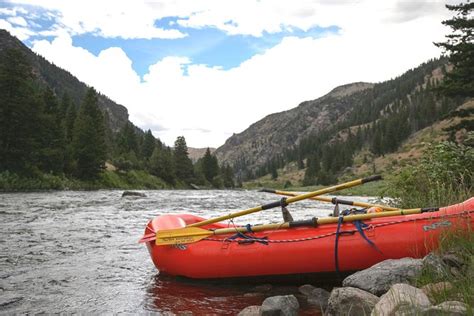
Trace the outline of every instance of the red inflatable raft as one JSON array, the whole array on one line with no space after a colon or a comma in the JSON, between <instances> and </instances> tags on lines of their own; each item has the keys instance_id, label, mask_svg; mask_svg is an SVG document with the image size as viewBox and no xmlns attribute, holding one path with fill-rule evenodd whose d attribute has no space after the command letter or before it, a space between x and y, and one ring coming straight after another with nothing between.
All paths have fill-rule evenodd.
<instances>
[{"instance_id":1,"label":"red inflatable raft","mask_svg":"<svg viewBox=\"0 0 474 316\"><path fill-rule=\"evenodd\" d=\"M205 219L187 214L158 216L148 223L142 242L145 242L154 264L160 273L199 279L294 275L335 272L348 272L367 268L383 260L407 257L421 258L436 247L439 235L447 230L463 230L469 233L474 221L474 197L465 202L442 208L437 211L418 214L375 218L362 221L320 225L313 227L295 227L252 232L249 226L249 232L238 234L213 235L195 242L171 245L156 245L151 235L159 231L182 228ZM209 230L229 227L218 223L200 227Z\"/></svg>"}]
</instances>

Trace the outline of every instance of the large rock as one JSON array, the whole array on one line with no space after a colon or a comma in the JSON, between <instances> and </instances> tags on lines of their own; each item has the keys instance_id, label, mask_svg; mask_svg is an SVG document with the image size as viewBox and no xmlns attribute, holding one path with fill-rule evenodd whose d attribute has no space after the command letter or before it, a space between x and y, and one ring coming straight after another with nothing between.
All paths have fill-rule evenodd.
<instances>
[{"instance_id":1,"label":"large rock","mask_svg":"<svg viewBox=\"0 0 474 316\"><path fill-rule=\"evenodd\" d=\"M314 288L307 297L307 301L310 306L316 307L322 311L326 310L326 309L328 305L328 301L330 296L329 292L321 288Z\"/></svg>"},{"instance_id":2,"label":"large rock","mask_svg":"<svg viewBox=\"0 0 474 316\"><path fill-rule=\"evenodd\" d=\"M340 315L351 316L368 315L380 298L368 292L352 287L344 287L342 288L337 288L333 289L329 298L328 305L326 312L326 315L334 315L332 316Z\"/></svg>"},{"instance_id":3,"label":"large rock","mask_svg":"<svg viewBox=\"0 0 474 316\"><path fill-rule=\"evenodd\" d=\"M254 305L252 306L248 306L238 313L238 316L259 316L261 311L261 307L259 306Z\"/></svg>"},{"instance_id":4,"label":"large rock","mask_svg":"<svg viewBox=\"0 0 474 316\"><path fill-rule=\"evenodd\" d=\"M422 290L407 284L396 284L391 287L389 291L383 295L373 309L371 314L372 316L411 315L418 315L425 309L431 306L431 304L427 296Z\"/></svg>"},{"instance_id":5,"label":"large rock","mask_svg":"<svg viewBox=\"0 0 474 316\"><path fill-rule=\"evenodd\" d=\"M122 197L145 197L147 196L143 193L135 191L125 191L122 193Z\"/></svg>"},{"instance_id":6,"label":"large rock","mask_svg":"<svg viewBox=\"0 0 474 316\"><path fill-rule=\"evenodd\" d=\"M428 308L423 311L422 315L427 316L443 316L447 315L454 316L459 316L468 315L468 306L464 303L456 301L447 301L435 306L433 306Z\"/></svg>"},{"instance_id":7,"label":"large rock","mask_svg":"<svg viewBox=\"0 0 474 316\"><path fill-rule=\"evenodd\" d=\"M299 305L298 301L294 295L286 295L284 296L278 296L269 297L262 302L261 311L261 316L296 316L298 313Z\"/></svg>"},{"instance_id":8,"label":"large rock","mask_svg":"<svg viewBox=\"0 0 474 316\"><path fill-rule=\"evenodd\" d=\"M355 287L369 292L375 295L379 296L388 291L393 284L402 283L409 283L410 280L419 275L422 269L422 259L403 258L401 259L389 259L381 262L367 269L355 273L347 277L343 282L343 286L348 287Z\"/></svg>"},{"instance_id":9,"label":"large rock","mask_svg":"<svg viewBox=\"0 0 474 316\"><path fill-rule=\"evenodd\" d=\"M308 284L307 284L300 286L298 289L298 291L302 294L306 296L309 296L314 289L316 289L317 288L312 285Z\"/></svg>"},{"instance_id":10,"label":"large rock","mask_svg":"<svg viewBox=\"0 0 474 316\"><path fill-rule=\"evenodd\" d=\"M442 258L437 255L433 253L431 253L424 257L422 262L423 264L423 269L431 272L435 274L436 276L441 277L446 277L448 274L449 269L443 261Z\"/></svg>"},{"instance_id":11,"label":"large rock","mask_svg":"<svg viewBox=\"0 0 474 316\"><path fill-rule=\"evenodd\" d=\"M427 295L431 302L435 302L436 301L436 297L438 297L449 291L453 288L453 285L449 282L439 282L437 283L431 283L426 285L421 288L426 295Z\"/></svg>"}]
</instances>

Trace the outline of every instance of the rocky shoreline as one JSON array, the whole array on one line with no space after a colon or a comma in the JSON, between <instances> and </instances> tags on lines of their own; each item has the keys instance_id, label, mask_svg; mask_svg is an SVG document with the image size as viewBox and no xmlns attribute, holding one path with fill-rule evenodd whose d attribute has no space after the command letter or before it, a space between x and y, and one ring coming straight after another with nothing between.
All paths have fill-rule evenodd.
<instances>
[{"instance_id":1,"label":"rocky shoreline","mask_svg":"<svg viewBox=\"0 0 474 316\"><path fill-rule=\"evenodd\" d=\"M261 305L248 306L240 312L238 316L255 316L259 315L268 316L280 315L291 316L301 314L301 307L305 305L305 311L309 310L316 315L370 315L374 316L397 315L425 315L429 316L442 315L469 315L473 312L472 307L462 301L462 296L455 299L450 298L446 295L447 300L440 303L438 298L451 290L453 286L448 280L457 275L464 274L473 274L469 269L470 265L453 252L441 255L431 253L422 259L406 258L385 260L367 269L355 273L345 278L342 283L342 287L333 288L331 292L308 284L300 286L297 293L272 296L266 298ZM415 280L427 272L444 281L427 284L419 288L415 284ZM272 285L263 285L255 288L255 293L249 293L246 295L258 295L258 292L270 292Z\"/></svg>"}]
</instances>

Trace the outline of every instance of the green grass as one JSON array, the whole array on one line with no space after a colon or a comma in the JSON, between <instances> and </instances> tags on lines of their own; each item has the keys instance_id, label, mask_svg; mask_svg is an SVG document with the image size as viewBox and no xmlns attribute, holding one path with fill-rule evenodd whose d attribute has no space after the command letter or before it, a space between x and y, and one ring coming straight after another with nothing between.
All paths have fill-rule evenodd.
<instances>
[{"instance_id":1,"label":"green grass","mask_svg":"<svg viewBox=\"0 0 474 316\"><path fill-rule=\"evenodd\" d=\"M434 305L447 301L461 301L467 304L470 309L467 314L471 315L474 311L474 232L470 230L466 231L461 231L449 232L443 235L440 241L439 246L435 253L440 256L447 254L454 254L460 258L465 264L458 273L453 274L450 270L441 275L430 269L425 268L420 275L414 282L417 287L421 287L428 284L442 282L449 282L453 287L442 289L433 295Z\"/></svg>"},{"instance_id":2,"label":"green grass","mask_svg":"<svg viewBox=\"0 0 474 316\"><path fill-rule=\"evenodd\" d=\"M7 171L0 173L0 191L8 192L17 191L33 191L56 190L86 190L109 189L168 189L172 187L159 178L142 171L131 170L125 173L109 171L104 171L98 179L90 181L83 181L69 178L63 175L57 175L38 173L28 176L21 176Z\"/></svg>"}]
</instances>

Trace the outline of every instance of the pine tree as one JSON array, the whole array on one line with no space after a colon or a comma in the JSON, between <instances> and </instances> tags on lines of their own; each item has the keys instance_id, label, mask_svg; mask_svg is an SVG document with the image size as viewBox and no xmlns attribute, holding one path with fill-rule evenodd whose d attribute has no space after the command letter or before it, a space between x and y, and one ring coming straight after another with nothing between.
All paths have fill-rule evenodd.
<instances>
[{"instance_id":1,"label":"pine tree","mask_svg":"<svg viewBox=\"0 0 474 316\"><path fill-rule=\"evenodd\" d=\"M453 33L446 36L448 41L434 44L443 49L445 54L448 54L449 60L454 67L452 71L447 73L445 79L439 87L439 90L447 96L451 96L474 97L474 36L473 32L474 24L473 14L474 4L469 1L456 5L445 5L448 9L456 14L452 19L441 22L452 29Z\"/></svg>"},{"instance_id":2,"label":"pine tree","mask_svg":"<svg viewBox=\"0 0 474 316\"><path fill-rule=\"evenodd\" d=\"M307 165L307 169L306 169L303 181L303 185L306 186L312 185L316 184L317 177L320 171L320 163L319 158L317 154L314 154L309 157L308 156Z\"/></svg>"},{"instance_id":3,"label":"pine tree","mask_svg":"<svg viewBox=\"0 0 474 316\"><path fill-rule=\"evenodd\" d=\"M215 176L216 177L219 173L219 168L217 158L210 153L210 149L208 148L207 147L205 154L202 158L202 171L206 180L212 183Z\"/></svg>"},{"instance_id":4,"label":"pine tree","mask_svg":"<svg viewBox=\"0 0 474 316\"><path fill-rule=\"evenodd\" d=\"M188 156L188 150L184 136L178 136L175 142L174 147L174 153L173 151L175 169L176 177L180 180L186 183L190 183L193 181L194 175L193 165L191 160Z\"/></svg>"},{"instance_id":5,"label":"pine tree","mask_svg":"<svg viewBox=\"0 0 474 316\"><path fill-rule=\"evenodd\" d=\"M90 180L97 178L104 167L106 156L105 129L103 116L98 106L98 100L96 91L91 87L87 93L80 108L74 124L73 137L73 152L76 165L75 174L79 179Z\"/></svg>"},{"instance_id":6,"label":"pine tree","mask_svg":"<svg viewBox=\"0 0 474 316\"><path fill-rule=\"evenodd\" d=\"M175 183L175 167L171 150L168 148L162 148L156 147L153 152L150 158L148 166L149 166L149 172L154 175L161 178L168 183L173 184Z\"/></svg>"},{"instance_id":7,"label":"pine tree","mask_svg":"<svg viewBox=\"0 0 474 316\"><path fill-rule=\"evenodd\" d=\"M234 178L234 173L232 167L228 166L230 165L225 164L221 169L221 172L223 180L224 187L229 188L233 188L235 187Z\"/></svg>"},{"instance_id":8,"label":"pine tree","mask_svg":"<svg viewBox=\"0 0 474 316\"><path fill-rule=\"evenodd\" d=\"M134 127L131 123L127 122L121 130L117 136L117 147L119 154L127 154L133 151L136 155L138 152L138 139Z\"/></svg>"},{"instance_id":9,"label":"pine tree","mask_svg":"<svg viewBox=\"0 0 474 316\"><path fill-rule=\"evenodd\" d=\"M149 129L145 134L141 150L142 157L148 160L151 156L153 153L154 149L156 145L156 141L155 138L152 133Z\"/></svg>"},{"instance_id":10,"label":"pine tree","mask_svg":"<svg viewBox=\"0 0 474 316\"><path fill-rule=\"evenodd\" d=\"M43 112L41 116L41 123L42 125L39 132L40 136L40 145L38 161L40 167L43 171L58 174L63 172L64 162L65 142L64 131L62 127L61 113L58 101L52 90L47 87L43 93L42 101L43 105Z\"/></svg>"},{"instance_id":11,"label":"pine tree","mask_svg":"<svg viewBox=\"0 0 474 316\"><path fill-rule=\"evenodd\" d=\"M26 57L20 50L14 49L0 51L0 145L0 171L8 170L15 172L23 172L27 173L34 166L32 162L39 146L37 133L40 126L39 122L41 113L38 99L36 98L32 83L33 76L31 68Z\"/></svg>"}]
</instances>

